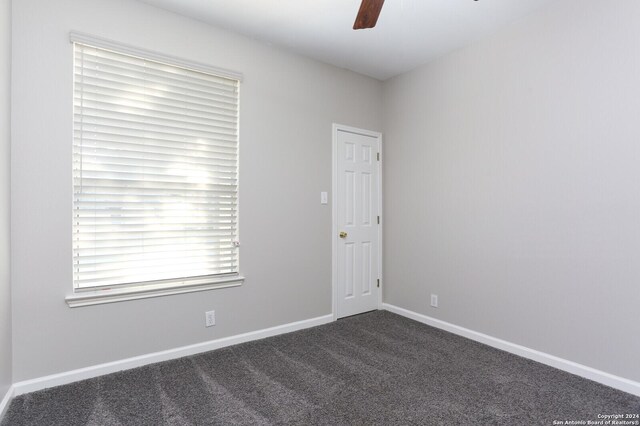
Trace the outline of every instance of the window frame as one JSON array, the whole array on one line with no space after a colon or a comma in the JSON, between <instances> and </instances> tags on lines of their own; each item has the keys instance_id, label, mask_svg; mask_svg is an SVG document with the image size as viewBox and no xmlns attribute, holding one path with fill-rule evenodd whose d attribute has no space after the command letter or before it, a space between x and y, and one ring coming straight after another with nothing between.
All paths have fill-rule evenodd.
<instances>
[{"instance_id":1,"label":"window frame","mask_svg":"<svg viewBox=\"0 0 640 426\"><path fill-rule=\"evenodd\" d=\"M88 287L78 287L74 277L73 281L73 294L66 296L65 300L69 307L77 307L177 294L240 286L244 282L244 278L240 273L240 263L238 254L238 272L216 275L154 280L137 283L126 283L111 285L100 285ZM77 32L70 32L69 38L73 51L75 43L113 51L120 54L129 55L169 65L188 69L238 81L238 112L240 107L240 97L239 88L243 78L242 74L236 72L199 63L109 40ZM236 216L239 217L240 205L239 181L236 198ZM237 176L239 180L239 117L238 115ZM240 237L239 220L236 224L236 239ZM75 205L72 201L72 211Z\"/></svg>"}]
</instances>

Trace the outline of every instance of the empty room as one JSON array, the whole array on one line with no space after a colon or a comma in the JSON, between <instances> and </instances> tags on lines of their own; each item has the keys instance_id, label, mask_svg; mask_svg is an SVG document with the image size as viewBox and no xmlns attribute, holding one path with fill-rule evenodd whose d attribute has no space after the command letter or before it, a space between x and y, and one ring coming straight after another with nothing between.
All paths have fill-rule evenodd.
<instances>
[{"instance_id":1,"label":"empty room","mask_svg":"<svg viewBox=\"0 0 640 426\"><path fill-rule=\"evenodd\" d=\"M640 0L0 0L0 426L402 425L640 425Z\"/></svg>"}]
</instances>

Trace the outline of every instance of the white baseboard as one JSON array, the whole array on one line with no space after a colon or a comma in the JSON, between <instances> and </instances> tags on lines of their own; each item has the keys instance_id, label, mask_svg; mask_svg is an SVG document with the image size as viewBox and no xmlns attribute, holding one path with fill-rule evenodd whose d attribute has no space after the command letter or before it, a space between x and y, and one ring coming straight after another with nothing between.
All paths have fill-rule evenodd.
<instances>
[{"instance_id":1,"label":"white baseboard","mask_svg":"<svg viewBox=\"0 0 640 426\"><path fill-rule=\"evenodd\" d=\"M0 402L0 420L4 414L12 398L19 395L124 370L205 352L229 346L325 324L333 321L332 314L319 317L196 344L144 355L33 379L14 383ZM550 366L640 397L640 383L532 349L462 327L383 302L382 309L392 312L417 321L470 339Z\"/></svg>"},{"instance_id":2,"label":"white baseboard","mask_svg":"<svg viewBox=\"0 0 640 426\"><path fill-rule=\"evenodd\" d=\"M507 352L536 361L541 363L605 385L640 397L640 383L567 360L497 338L462 327L399 307L384 303L382 309L392 312L417 321L470 339Z\"/></svg>"},{"instance_id":3,"label":"white baseboard","mask_svg":"<svg viewBox=\"0 0 640 426\"><path fill-rule=\"evenodd\" d=\"M155 363L197 354L233 345L260 339L325 324L333 321L333 314L314 318L223 338L210 341L129 358L38 378L14 383L12 393L16 396L52 387L101 376L107 374Z\"/></svg>"},{"instance_id":4,"label":"white baseboard","mask_svg":"<svg viewBox=\"0 0 640 426\"><path fill-rule=\"evenodd\" d=\"M7 410L14 395L14 387L10 386L3 398L0 401L0 422L1 422Z\"/></svg>"}]
</instances>

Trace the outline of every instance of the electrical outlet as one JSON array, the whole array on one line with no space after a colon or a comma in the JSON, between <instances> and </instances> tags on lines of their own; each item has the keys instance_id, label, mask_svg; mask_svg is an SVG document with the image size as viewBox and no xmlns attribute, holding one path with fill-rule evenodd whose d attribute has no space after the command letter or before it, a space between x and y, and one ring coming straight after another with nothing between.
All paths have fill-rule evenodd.
<instances>
[{"instance_id":1,"label":"electrical outlet","mask_svg":"<svg viewBox=\"0 0 640 426\"><path fill-rule=\"evenodd\" d=\"M438 295L434 294L431 294L431 306L437 308L438 308Z\"/></svg>"},{"instance_id":2,"label":"electrical outlet","mask_svg":"<svg viewBox=\"0 0 640 426\"><path fill-rule=\"evenodd\" d=\"M205 312L205 323L206 327L210 327L215 325L215 311L212 310L212 311Z\"/></svg>"}]
</instances>

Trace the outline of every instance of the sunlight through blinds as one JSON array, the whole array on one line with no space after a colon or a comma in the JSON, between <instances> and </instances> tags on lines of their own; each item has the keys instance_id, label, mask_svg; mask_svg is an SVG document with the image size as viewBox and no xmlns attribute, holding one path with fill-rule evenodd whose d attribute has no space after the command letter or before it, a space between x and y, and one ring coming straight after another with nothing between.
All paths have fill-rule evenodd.
<instances>
[{"instance_id":1,"label":"sunlight through blinds","mask_svg":"<svg viewBox=\"0 0 640 426\"><path fill-rule=\"evenodd\" d=\"M238 145L238 109L239 81L173 65L74 42L73 226L74 283L76 288L98 287L219 276L238 273L237 220Z\"/></svg>"}]
</instances>

